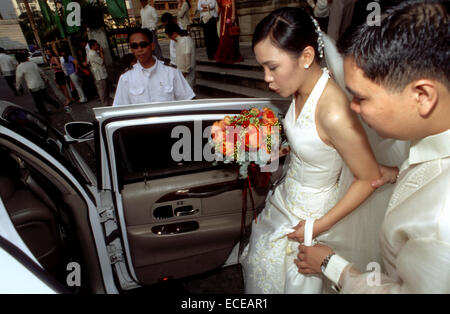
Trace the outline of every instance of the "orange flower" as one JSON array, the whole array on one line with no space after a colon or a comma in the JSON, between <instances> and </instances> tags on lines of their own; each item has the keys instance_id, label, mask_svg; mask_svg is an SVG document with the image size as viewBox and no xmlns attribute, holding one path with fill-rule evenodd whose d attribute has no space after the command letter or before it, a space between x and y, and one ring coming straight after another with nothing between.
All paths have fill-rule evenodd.
<instances>
[{"instance_id":1,"label":"orange flower","mask_svg":"<svg viewBox=\"0 0 450 314\"><path fill-rule=\"evenodd\" d=\"M217 121L219 122L214 122L214 123L211 130L211 136L214 143L220 143L224 141L226 136L225 131L221 124L222 121Z\"/></svg>"},{"instance_id":2,"label":"orange flower","mask_svg":"<svg viewBox=\"0 0 450 314\"><path fill-rule=\"evenodd\" d=\"M246 128L245 140L245 144L246 148L253 149L259 149L261 142L259 129L254 125L250 124L248 128Z\"/></svg>"},{"instance_id":3,"label":"orange flower","mask_svg":"<svg viewBox=\"0 0 450 314\"><path fill-rule=\"evenodd\" d=\"M222 120L224 125L227 126L231 124L231 118L229 116L225 116L223 120Z\"/></svg>"},{"instance_id":4,"label":"orange flower","mask_svg":"<svg viewBox=\"0 0 450 314\"><path fill-rule=\"evenodd\" d=\"M262 123L266 125L274 125L277 121L278 123L278 119L273 112L273 111L267 108L264 108L264 111L262 117Z\"/></svg>"},{"instance_id":5,"label":"orange flower","mask_svg":"<svg viewBox=\"0 0 450 314\"><path fill-rule=\"evenodd\" d=\"M219 150L220 148L220 153L225 156L233 156L234 154L235 147L233 142L225 141L221 146L220 144Z\"/></svg>"},{"instance_id":6,"label":"orange flower","mask_svg":"<svg viewBox=\"0 0 450 314\"><path fill-rule=\"evenodd\" d=\"M252 109L251 107L250 114L252 114L253 116L257 116L260 112L258 108L254 107Z\"/></svg>"}]
</instances>

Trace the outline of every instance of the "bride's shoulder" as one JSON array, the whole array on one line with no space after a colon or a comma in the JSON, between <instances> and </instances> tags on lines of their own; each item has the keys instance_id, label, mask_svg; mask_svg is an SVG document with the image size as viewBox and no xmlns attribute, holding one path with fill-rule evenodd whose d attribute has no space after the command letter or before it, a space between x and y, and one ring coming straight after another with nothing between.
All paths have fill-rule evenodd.
<instances>
[{"instance_id":1,"label":"bride's shoulder","mask_svg":"<svg viewBox=\"0 0 450 314\"><path fill-rule=\"evenodd\" d=\"M323 127L327 129L332 130L343 125L350 124L354 122L356 114L351 111L350 106L350 102L346 95L338 85L332 80L330 80L327 85L322 96L319 101L318 113L318 118L319 122Z\"/></svg>"}]
</instances>

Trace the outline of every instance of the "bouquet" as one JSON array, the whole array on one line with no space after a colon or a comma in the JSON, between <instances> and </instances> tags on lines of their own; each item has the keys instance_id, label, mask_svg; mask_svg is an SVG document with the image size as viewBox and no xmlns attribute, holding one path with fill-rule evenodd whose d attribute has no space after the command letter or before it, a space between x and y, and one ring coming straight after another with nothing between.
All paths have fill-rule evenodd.
<instances>
[{"instance_id":1,"label":"bouquet","mask_svg":"<svg viewBox=\"0 0 450 314\"><path fill-rule=\"evenodd\" d=\"M262 168L270 163L273 155L278 153L281 130L281 124L277 116L272 109L266 107L261 110L255 107L248 110L242 110L240 114L233 117L225 116L223 120L215 122L212 127L211 132L210 143L215 147L215 161L223 161L226 163L235 162L240 165L240 178L244 179L248 177L248 167L252 161L259 166L263 172L268 172L267 168Z\"/></svg>"}]
</instances>

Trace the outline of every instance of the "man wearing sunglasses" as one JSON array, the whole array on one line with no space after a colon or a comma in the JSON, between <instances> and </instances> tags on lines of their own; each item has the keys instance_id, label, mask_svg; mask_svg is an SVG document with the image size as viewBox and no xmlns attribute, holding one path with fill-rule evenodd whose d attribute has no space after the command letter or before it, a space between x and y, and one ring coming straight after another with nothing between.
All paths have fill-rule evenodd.
<instances>
[{"instance_id":1,"label":"man wearing sunglasses","mask_svg":"<svg viewBox=\"0 0 450 314\"><path fill-rule=\"evenodd\" d=\"M147 29L135 29L128 35L131 51L136 58L137 62L134 66L120 77L115 96L113 106L137 104L146 104L156 102L162 102L180 100L189 100L196 96L193 91L179 70L169 66L164 65L162 61L156 59L152 54L154 47L152 33Z\"/></svg>"}]
</instances>

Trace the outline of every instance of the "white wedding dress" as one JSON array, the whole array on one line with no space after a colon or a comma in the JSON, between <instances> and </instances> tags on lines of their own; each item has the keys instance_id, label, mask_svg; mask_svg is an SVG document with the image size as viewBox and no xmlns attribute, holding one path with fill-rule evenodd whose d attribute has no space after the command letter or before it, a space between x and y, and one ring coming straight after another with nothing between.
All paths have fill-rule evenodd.
<instances>
[{"instance_id":1,"label":"white wedding dress","mask_svg":"<svg viewBox=\"0 0 450 314\"><path fill-rule=\"evenodd\" d=\"M328 70L324 69L323 73L304 105L297 119L295 117L295 99L292 103L283 122L291 150L289 166L284 180L266 200L266 206L252 226L250 239L240 258L243 269L246 293L258 294L263 293L319 293L332 291L328 280L323 287L323 277L318 275L301 275L294 262L297 256L299 243L287 238L287 234L291 233L300 220L310 220L320 218L338 202L352 181L352 176L338 152L321 140L316 130L315 117L316 106L329 78ZM359 208L332 227L329 231L318 236L312 243L321 242L327 244L336 252L365 270L369 262L381 263L377 238L378 230L382 221L394 185L385 185L376 192ZM376 151L393 151L382 156L392 155L396 157L386 158L379 162L390 165L399 165L406 157L404 153L408 145L378 138L374 133L370 135L375 141L371 141L372 147L376 146ZM230 256L228 263L236 257L238 244ZM392 149L401 146L400 153Z\"/></svg>"},{"instance_id":2,"label":"white wedding dress","mask_svg":"<svg viewBox=\"0 0 450 314\"><path fill-rule=\"evenodd\" d=\"M338 195L338 187L337 183L343 167L343 161L337 151L323 142L316 131L315 118L316 105L329 79L329 71L325 70L313 89L296 120L295 115L295 99L291 104L284 121L284 128L291 150L289 167L284 181L276 189L273 194L267 201L265 208L258 218L257 223L253 223L249 245L245 249L240 259L244 271L246 293L320 293L322 279L317 276L304 276L298 273L297 267L293 262L298 252L298 242L290 240L286 236L299 221L311 218L317 219L321 217L336 204Z\"/></svg>"}]
</instances>

